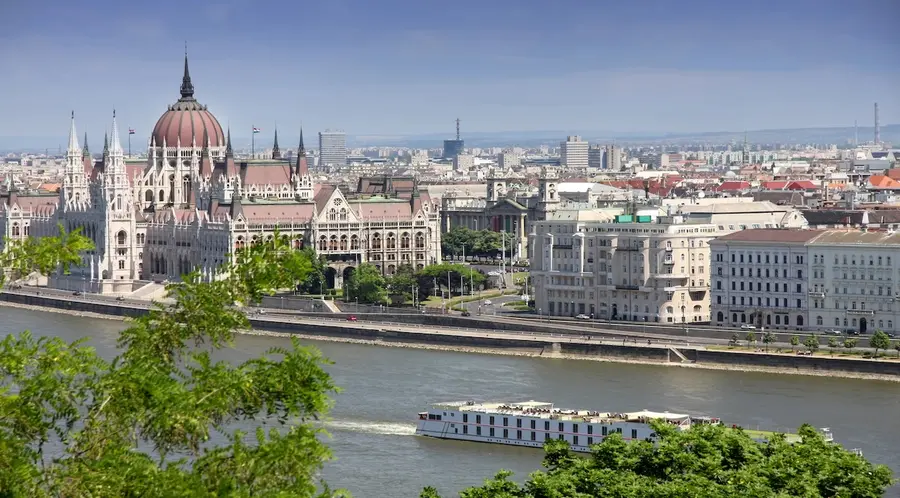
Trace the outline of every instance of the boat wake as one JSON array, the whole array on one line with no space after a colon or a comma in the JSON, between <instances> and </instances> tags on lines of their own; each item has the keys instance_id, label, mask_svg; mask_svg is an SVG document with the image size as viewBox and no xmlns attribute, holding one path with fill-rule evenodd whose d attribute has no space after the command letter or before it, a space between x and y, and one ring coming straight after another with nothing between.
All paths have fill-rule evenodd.
<instances>
[{"instance_id":1,"label":"boat wake","mask_svg":"<svg viewBox=\"0 0 900 498\"><path fill-rule=\"evenodd\" d=\"M381 422L346 420L332 420L323 422L322 426L326 429L334 431L344 431L364 433L403 436L414 435L416 430L416 425L411 423L389 422Z\"/></svg>"}]
</instances>

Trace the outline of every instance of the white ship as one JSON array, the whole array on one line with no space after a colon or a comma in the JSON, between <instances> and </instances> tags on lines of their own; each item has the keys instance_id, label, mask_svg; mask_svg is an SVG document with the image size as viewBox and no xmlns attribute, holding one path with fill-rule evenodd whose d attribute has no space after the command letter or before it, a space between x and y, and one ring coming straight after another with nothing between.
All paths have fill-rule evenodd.
<instances>
[{"instance_id":1,"label":"white ship","mask_svg":"<svg viewBox=\"0 0 900 498\"><path fill-rule=\"evenodd\" d=\"M531 401L517 403L464 401L434 404L430 410L419 413L416 434L429 437L541 448L545 441L553 439L564 440L569 443L573 451L590 452L590 446L601 441L610 434L619 433L625 441L647 440L652 442L657 439L650 422L654 420L663 420L681 429L686 429L696 424L719 424L723 422L716 418L644 410L636 412L620 413L555 408L552 403ZM772 437L774 432L743 429L755 440L764 441ZM819 429L827 441L833 441L833 436L828 428ZM787 442L798 441L800 436L786 433Z\"/></svg>"}]
</instances>

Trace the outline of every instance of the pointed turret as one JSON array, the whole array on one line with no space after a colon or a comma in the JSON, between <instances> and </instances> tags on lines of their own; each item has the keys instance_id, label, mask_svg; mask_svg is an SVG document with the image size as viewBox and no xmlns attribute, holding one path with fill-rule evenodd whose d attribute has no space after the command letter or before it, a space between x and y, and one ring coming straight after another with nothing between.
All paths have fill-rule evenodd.
<instances>
[{"instance_id":1,"label":"pointed turret","mask_svg":"<svg viewBox=\"0 0 900 498\"><path fill-rule=\"evenodd\" d=\"M111 146L110 154L115 156L119 156L123 155L123 150L121 146L117 124L116 117L116 111L113 109L112 133L110 146Z\"/></svg>"},{"instance_id":2,"label":"pointed turret","mask_svg":"<svg viewBox=\"0 0 900 498\"><path fill-rule=\"evenodd\" d=\"M301 127L300 137L297 154L297 158L295 168L295 174L299 177L307 176L309 174L308 169L308 165L306 152L304 144L302 128Z\"/></svg>"},{"instance_id":3,"label":"pointed turret","mask_svg":"<svg viewBox=\"0 0 900 498\"><path fill-rule=\"evenodd\" d=\"M227 135L226 152L226 156L233 156L233 151L231 139L230 128L230 126L227 130Z\"/></svg>"},{"instance_id":4,"label":"pointed turret","mask_svg":"<svg viewBox=\"0 0 900 498\"><path fill-rule=\"evenodd\" d=\"M68 142L68 148L67 150L69 154L74 154L80 152L79 147L77 140L77 135L75 123L74 109L71 113L71 120L69 137Z\"/></svg>"},{"instance_id":5,"label":"pointed turret","mask_svg":"<svg viewBox=\"0 0 900 498\"><path fill-rule=\"evenodd\" d=\"M82 157L90 157L90 154L88 144L87 134L85 131L84 135L82 153Z\"/></svg>"},{"instance_id":6,"label":"pointed turret","mask_svg":"<svg viewBox=\"0 0 900 498\"><path fill-rule=\"evenodd\" d=\"M187 50L185 50L184 69L183 80L180 89L182 99L193 99L194 92L194 88L191 81L189 70Z\"/></svg>"},{"instance_id":7,"label":"pointed turret","mask_svg":"<svg viewBox=\"0 0 900 498\"><path fill-rule=\"evenodd\" d=\"M281 155L278 142L278 138L277 127L274 132L274 140L272 152L272 159L281 159Z\"/></svg>"},{"instance_id":8,"label":"pointed turret","mask_svg":"<svg viewBox=\"0 0 900 498\"><path fill-rule=\"evenodd\" d=\"M104 132L104 144L102 153L104 158L109 155L109 147L108 132Z\"/></svg>"},{"instance_id":9,"label":"pointed turret","mask_svg":"<svg viewBox=\"0 0 900 498\"><path fill-rule=\"evenodd\" d=\"M417 213L422 207L421 193L419 189L418 179L416 176L414 179L414 183L410 201L411 203L411 210L413 214Z\"/></svg>"}]
</instances>

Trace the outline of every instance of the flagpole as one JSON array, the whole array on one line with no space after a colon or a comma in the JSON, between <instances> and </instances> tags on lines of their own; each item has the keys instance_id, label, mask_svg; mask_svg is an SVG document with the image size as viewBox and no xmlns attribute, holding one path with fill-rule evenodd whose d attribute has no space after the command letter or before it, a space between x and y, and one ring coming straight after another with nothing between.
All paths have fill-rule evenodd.
<instances>
[{"instance_id":1,"label":"flagpole","mask_svg":"<svg viewBox=\"0 0 900 498\"><path fill-rule=\"evenodd\" d=\"M128 140L128 153L129 159L131 156L131 138L132 132L131 134L131 130L129 127Z\"/></svg>"},{"instance_id":2,"label":"flagpole","mask_svg":"<svg viewBox=\"0 0 900 498\"><path fill-rule=\"evenodd\" d=\"M255 127L256 126L252 125L251 134L251 161L254 157L255 153Z\"/></svg>"}]
</instances>

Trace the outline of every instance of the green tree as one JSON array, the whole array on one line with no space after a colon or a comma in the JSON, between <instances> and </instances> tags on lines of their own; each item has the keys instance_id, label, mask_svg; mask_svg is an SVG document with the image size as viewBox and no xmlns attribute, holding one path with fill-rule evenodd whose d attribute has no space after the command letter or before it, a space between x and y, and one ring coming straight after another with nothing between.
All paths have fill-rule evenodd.
<instances>
[{"instance_id":1,"label":"green tree","mask_svg":"<svg viewBox=\"0 0 900 498\"><path fill-rule=\"evenodd\" d=\"M227 267L230 277L229 282L240 287L240 291L249 298L244 304L248 305L258 303L264 295L270 295L280 290L295 289L299 282L304 281L313 270L313 265L308 252L293 249L287 236L283 236L276 230L274 236L237 251L234 256L235 264Z\"/></svg>"},{"instance_id":2,"label":"green tree","mask_svg":"<svg viewBox=\"0 0 900 498\"><path fill-rule=\"evenodd\" d=\"M795 335L790 338L790 343L792 347L792 352L794 351L796 347L800 344L800 340L798 336Z\"/></svg>"},{"instance_id":3,"label":"green tree","mask_svg":"<svg viewBox=\"0 0 900 498\"><path fill-rule=\"evenodd\" d=\"M449 263L431 265L426 267L418 273L422 280L430 279L434 282L436 281L438 286L444 286L451 290L461 291L463 287L470 290L473 285L478 289L482 285L486 278L484 274L466 265ZM433 283L429 287L433 287Z\"/></svg>"},{"instance_id":4,"label":"green tree","mask_svg":"<svg viewBox=\"0 0 900 498\"><path fill-rule=\"evenodd\" d=\"M739 346L739 342L740 340L739 336L737 333L733 333L730 340L729 345L732 346Z\"/></svg>"},{"instance_id":5,"label":"green tree","mask_svg":"<svg viewBox=\"0 0 900 498\"><path fill-rule=\"evenodd\" d=\"M412 299L414 290L418 287L418 282L416 273L412 265L406 264L398 266L394 274L386 279L387 288L391 296L403 296L404 300ZM421 300L421 293L417 292L417 298Z\"/></svg>"},{"instance_id":6,"label":"green tree","mask_svg":"<svg viewBox=\"0 0 900 498\"><path fill-rule=\"evenodd\" d=\"M260 357L237 364L213 360L215 351L231 345L235 332L251 327L240 306L257 300L259 295L280 287L286 278L265 270L266 265L277 267L286 260L275 244L262 244L234 257L213 282L204 282L196 272L185 276L181 283L166 286L171 304L156 303L149 313L133 320L117 341L121 354L107 362L80 341L68 344L57 338L36 338L27 332L0 340L0 494L6 497L113 496L169 497L336 496L316 477L330 454L311 421L326 415L331 403L329 395L337 390L323 366L328 363L316 349L302 347L295 338L289 348L273 348ZM252 439L231 427L240 422L258 425ZM210 444L213 433L227 435L224 443ZM61 448L46 455L50 442Z\"/></svg>"},{"instance_id":7,"label":"green tree","mask_svg":"<svg viewBox=\"0 0 900 498\"><path fill-rule=\"evenodd\" d=\"M741 429L727 428L721 425L695 425L685 432L665 423L653 422L658 441L625 442L620 434L612 434L593 447L590 458L576 457L566 442L554 440L545 445L544 471L533 472L522 485L512 481L510 471L501 471L482 485L460 492L461 498L616 497L689 497L786 496L829 497L836 496L881 496L892 483L892 473L886 466L873 464L836 444L826 442L821 434L808 424L799 429L800 442L787 443L783 435L775 435L767 442L757 442ZM440 498L435 488L426 488L420 496L424 498Z\"/></svg>"},{"instance_id":8,"label":"green tree","mask_svg":"<svg viewBox=\"0 0 900 498\"><path fill-rule=\"evenodd\" d=\"M756 342L756 337L754 333L752 332L748 332L745 339L746 339L748 347L751 347L752 343Z\"/></svg>"},{"instance_id":9,"label":"green tree","mask_svg":"<svg viewBox=\"0 0 900 498\"><path fill-rule=\"evenodd\" d=\"M898 341L893 344L894 349L897 350L898 354L898 358L900 358L900 341Z\"/></svg>"},{"instance_id":10,"label":"green tree","mask_svg":"<svg viewBox=\"0 0 900 498\"><path fill-rule=\"evenodd\" d=\"M776 342L776 336L770 331L766 331L762 339L763 343L764 343L766 348L767 353L769 349L769 345L775 342Z\"/></svg>"},{"instance_id":11,"label":"green tree","mask_svg":"<svg viewBox=\"0 0 900 498\"><path fill-rule=\"evenodd\" d=\"M307 276L297 285L297 290L304 294L318 294L323 293L325 287L326 277L325 278L326 265L324 257L317 255L313 247L307 246L300 250L304 253L310 262L311 268Z\"/></svg>"},{"instance_id":12,"label":"green tree","mask_svg":"<svg viewBox=\"0 0 900 498\"><path fill-rule=\"evenodd\" d=\"M833 357L834 351L836 348L840 347L840 343L837 338L833 337L830 337L828 341L828 346Z\"/></svg>"},{"instance_id":13,"label":"green tree","mask_svg":"<svg viewBox=\"0 0 900 498\"><path fill-rule=\"evenodd\" d=\"M804 346L811 352L814 352L818 350L820 346L818 338L814 335L810 335L804 342Z\"/></svg>"},{"instance_id":14,"label":"green tree","mask_svg":"<svg viewBox=\"0 0 900 498\"><path fill-rule=\"evenodd\" d=\"M485 229L478 232L474 239L473 250L476 255L481 258L496 258L501 254L503 241L502 241L500 233ZM510 254L509 247L507 244L507 255Z\"/></svg>"},{"instance_id":15,"label":"green tree","mask_svg":"<svg viewBox=\"0 0 900 498\"><path fill-rule=\"evenodd\" d=\"M880 330L877 330L870 339L869 343L870 347L874 348L874 354L877 358L879 350L887 350L890 346L890 337L884 332Z\"/></svg>"},{"instance_id":16,"label":"green tree","mask_svg":"<svg viewBox=\"0 0 900 498\"><path fill-rule=\"evenodd\" d=\"M848 350L848 352L851 352L854 347L855 347L857 343L857 339L855 338L848 338L844 340L843 344L844 348Z\"/></svg>"},{"instance_id":17,"label":"green tree","mask_svg":"<svg viewBox=\"0 0 900 498\"><path fill-rule=\"evenodd\" d=\"M56 271L60 271L64 274L69 274L71 267L79 265L85 252L94 249L93 241L82 234L80 227L68 233L60 222L58 226L58 235L38 238L30 237L23 239L6 239L0 257L0 266L4 271L0 273L0 285L4 284L7 273L14 281L26 277L35 272L48 276Z\"/></svg>"},{"instance_id":18,"label":"green tree","mask_svg":"<svg viewBox=\"0 0 900 498\"><path fill-rule=\"evenodd\" d=\"M349 302L357 299L362 303L366 303L381 304L386 302L387 296L387 292L385 286L385 280L377 266L367 263L360 264L349 278L344 281L344 299Z\"/></svg>"}]
</instances>

